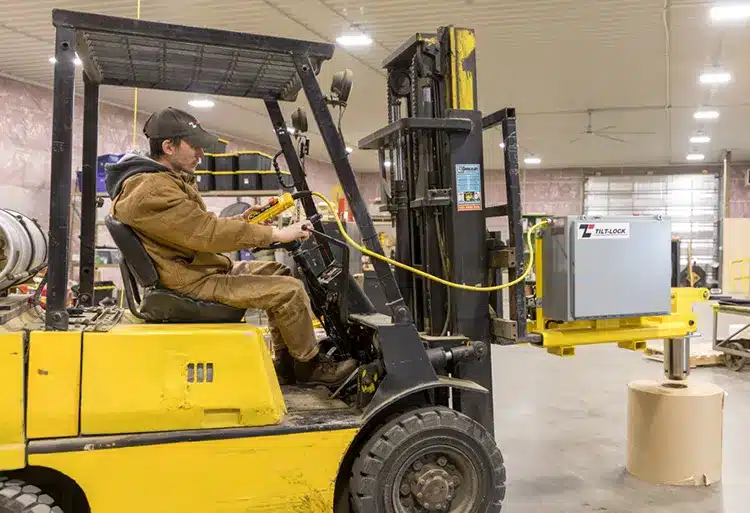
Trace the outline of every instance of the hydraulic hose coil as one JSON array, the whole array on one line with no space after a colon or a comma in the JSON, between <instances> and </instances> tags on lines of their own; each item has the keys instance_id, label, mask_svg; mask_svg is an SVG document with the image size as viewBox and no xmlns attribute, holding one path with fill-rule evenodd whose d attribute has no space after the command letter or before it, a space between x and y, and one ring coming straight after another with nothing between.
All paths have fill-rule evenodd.
<instances>
[{"instance_id":1,"label":"hydraulic hose coil","mask_svg":"<svg viewBox=\"0 0 750 513\"><path fill-rule=\"evenodd\" d=\"M36 221L18 212L8 209L0 209L0 292L28 281L46 266L48 254L48 238Z\"/></svg>"}]
</instances>

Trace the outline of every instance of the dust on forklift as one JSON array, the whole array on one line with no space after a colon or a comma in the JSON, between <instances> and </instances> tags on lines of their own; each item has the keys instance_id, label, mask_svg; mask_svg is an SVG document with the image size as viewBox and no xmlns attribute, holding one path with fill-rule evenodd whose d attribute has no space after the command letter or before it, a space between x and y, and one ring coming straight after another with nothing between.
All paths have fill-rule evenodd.
<instances>
[{"instance_id":1,"label":"dust on forklift","mask_svg":"<svg viewBox=\"0 0 750 513\"><path fill-rule=\"evenodd\" d=\"M0 405L4 414L0 427L0 511L85 513L149 511L294 512L498 512L505 494L505 468L492 433L489 337L421 336L387 263L375 260L374 266L392 315L379 315L353 279L346 263L335 260L321 221L316 219L313 248L289 247L308 287L315 313L324 326L336 355L356 357L362 366L336 391L279 386L260 328L241 322L244 313L226 305L196 301L161 287L156 270L131 229L115 222L108 225L125 259L121 266L130 310L139 322L126 322L120 308L93 305L94 247L99 86L105 85L196 92L263 99L298 192L309 190L304 171L278 102L293 102L303 90L368 250L383 254L328 105L346 101L348 74L338 75L331 97L323 95L316 77L323 63L333 57L334 45L57 10L52 19L56 26L47 307L43 325L9 324L0 331ZM84 117L80 287L77 307L67 308L68 255L73 113L76 51L84 69ZM436 35L447 56L458 43L451 26ZM309 195L301 198L307 218L315 218L317 208ZM457 95L443 90L445 104L460 109ZM478 120L466 118L458 120L463 132ZM481 156L481 137L469 155ZM482 365L483 372L471 372L472 365Z\"/></svg>"}]
</instances>

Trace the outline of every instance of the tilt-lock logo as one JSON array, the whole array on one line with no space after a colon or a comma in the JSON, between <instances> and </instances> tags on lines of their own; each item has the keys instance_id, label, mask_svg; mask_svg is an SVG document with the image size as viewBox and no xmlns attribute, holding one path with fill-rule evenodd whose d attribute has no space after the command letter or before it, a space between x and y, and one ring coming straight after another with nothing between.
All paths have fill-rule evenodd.
<instances>
[{"instance_id":1,"label":"tilt-lock logo","mask_svg":"<svg viewBox=\"0 0 750 513\"><path fill-rule=\"evenodd\" d=\"M578 239L625 239L629 238L629 223L578 223Z\"/></svg>"}]
</instances>

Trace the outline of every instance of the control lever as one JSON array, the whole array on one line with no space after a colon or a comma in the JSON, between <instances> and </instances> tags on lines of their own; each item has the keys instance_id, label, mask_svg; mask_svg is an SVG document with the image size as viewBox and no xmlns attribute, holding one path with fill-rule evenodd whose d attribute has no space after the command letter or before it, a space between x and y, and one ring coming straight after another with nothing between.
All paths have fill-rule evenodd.
<instances>
[{"instance_id":1,"label":"control lever","mask_svg":"<svg viewBox=\"0 0 750 513\"><path fill-rule=\"evenodd\" d=\"M283 249L288 251L293 252L300 248L302 244L302 242L298 240L295 240L290 242L275 242L264 248L259 248L257 249L270 250ZM318 221L322 216L318 213L308 219L309 222L314 223ZM303 230L307 231L305 226L303 226Z\"/></svg>"},{"instance_id":2,"label":"control lever","mask_svg":"<svg viewBox=\"0 0 750 513\"><path fill-rule=\"evenodd\" d=\"M346 323L348 319L348 315L347 296L350 276L349 267L349 248L346 243L324 233L307 226L303 226L303 230L309 231L309 232L326 239L331 243L342 248L343 254L341 265L341 270L343 275L338 284L339 304L339 312L342 323ZM320 276L324 279L327 279L328 269ZM319 219L320 214L316 214L313 218L318 217ZM311 222L314 222L311 217Z\"/></svg>"}]
</instances>

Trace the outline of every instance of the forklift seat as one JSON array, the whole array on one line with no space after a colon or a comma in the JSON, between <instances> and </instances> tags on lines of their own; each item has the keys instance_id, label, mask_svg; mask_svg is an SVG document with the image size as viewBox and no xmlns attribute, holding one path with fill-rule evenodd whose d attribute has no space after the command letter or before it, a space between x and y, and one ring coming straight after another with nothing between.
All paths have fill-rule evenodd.
<instances>
[{"instance_id":1,"label":"forklift seat","mask_svg":"<svg viewBox=\"0 0 750 513\"><path fill-rule=\"evenodd\" d=\"M114 241L121 253L120 268L123 280L123 286L130 311L137 317L148 322L195 323L228 323L241 321L246 310L219 303L195 299L163 287L160 283L158 272L140 240L132 228L107 215L105 219L105 223ZM138 286L144 289L143 298L140 297Z\"/></svg>"}]
</instances>

